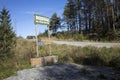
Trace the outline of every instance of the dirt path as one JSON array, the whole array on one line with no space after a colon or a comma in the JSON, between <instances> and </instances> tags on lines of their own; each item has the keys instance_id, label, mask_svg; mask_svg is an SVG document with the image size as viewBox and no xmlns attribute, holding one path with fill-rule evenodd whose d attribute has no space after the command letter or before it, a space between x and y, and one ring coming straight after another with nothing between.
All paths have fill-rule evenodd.
<instances>
[{"instance_id":1,"label":"dirt path","mask_svg":"<svg viewBox=\"0 0 120 80\"><path fill-rule=\"evenodd\" d=\"M75 46L81 46L82 47L89 46L102 47L108 47L106 48L115 47L120 47L120 43L109 43L95 42L74 42L60 41L52 41L53 43L58 44L63 44Z\"/></svg>"}]
</instances>

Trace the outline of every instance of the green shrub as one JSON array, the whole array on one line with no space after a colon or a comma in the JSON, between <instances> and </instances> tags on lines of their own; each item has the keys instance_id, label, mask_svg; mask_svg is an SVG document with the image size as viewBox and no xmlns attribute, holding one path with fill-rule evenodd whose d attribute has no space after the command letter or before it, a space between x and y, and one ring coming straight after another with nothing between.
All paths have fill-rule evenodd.
<instances>
[{"instance_id":1,"label":"green shrub","mask_svg":"<svg viewBox=\"0 0 120 80\"><path fill-rule=\"evenodd\" d=\"M109 65L119 70L120 70L120 56L117 56L112 59L111 60L109 63Z\"/></svg>"},{"instance_id":2,"label":"green shrub","mask_svg":"<svg viewBox=\"0 0 120 80\"><path fill-rule=\"evenodd\" d=\"M52 47L52 54L57 55L59 59L58 60L61 64L61 62L63 63L64 61L64 63L68 62L72 62L80 64L90 65L101 66L108 66L115 67L113 68L119 69L120 65L119 66L120 61L119 56L120 58L120 47L104 48L106 47L101 48L91 47L93 46L82 47L84 48L80 47L71 46L63 45L54 45L50 46Z\"/></svg>"},{"instance_id":3,"label":"green shrub","mask_svg":"<svg viewBox=\"0 0 120 80\"><path fill-rule=\"evenodd\" d=\"M31 68L29 61L26 61L22 59L16 59L18 60L14 59L9 59L2 61L0 59L0 80L4 80L3 79L8 77L14 74L19 70L26 69L27 68Z\"/></svg>"},{"instance_id":4,"label":"green shrub","mask_svg":"<svg viewBox=\"0 0 120 80\"><path fill-rule=\"evenodd\" d=\"M15 56L14 54L13 58L6 58L3 60L4 59L0 59L0 80L4 80L3 79L8 77L16 73L16 71L28 68L31 68L30 62L30 58L36 54L34 54L35 52L35 46L34 48L35 44L36 43L29 41L28 41L22 38L18 38L17 40L17 44L15 49L12 50L15 52Z\"/></svg>"},{"instance_id":5,"label":"green shrub","mask_svg":"<svg viewBox=\"0 0 120 80\"><path fill-rule=\"evenodd\" d=\"M12 60L8 59L8 61L6 60L2 61L1 59L0 62L0 66L1 64L0 69L0 80L2 80L7 77L8 77L13 74L14 74L15 71L14 66L14 62L13 64Z\"/></svg>"},{"instance_id":6,"label":"green shrub","mask_svg":"<svg viewBox=\"0 0 120 80\"><path fill-rule=\"evenodd\" d=\"M30 41L22 38L18 38L17 41L17 45L15 49L14 48L16 57L18 57L26 59L30 59L31 57L35 57L36 49L35 50L36 46L36 45L34 41Z\"/></svg>"},{"instance_id":7,"label":"green shrub","mask_svg":"<svg viewBox=\"0 0 120 80\"><path fill-rule=\"evenodd\" d=\"M77 34L79 33L73 35L73 39L77 41L81 41L86 40L86 37L82 34Z\"/></svg>"},{"instance_id":8,"label":"green shrub","mask_svg":"<svg viewBox=\"0 0 120 80\"><path fill-rule=\"evenodd\" d=\"M61 39L66 39L64 37L61 33L57 33L56 36L56 38Z\"/></svg>"}]
</instances>

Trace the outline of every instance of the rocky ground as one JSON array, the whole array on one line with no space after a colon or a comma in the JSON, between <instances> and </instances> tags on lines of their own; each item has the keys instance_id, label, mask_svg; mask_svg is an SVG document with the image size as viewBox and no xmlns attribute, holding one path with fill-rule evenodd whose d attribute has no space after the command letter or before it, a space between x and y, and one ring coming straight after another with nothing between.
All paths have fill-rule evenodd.
<instances>
[{"instance_id":1,"label":"rocky ground","mask_svg":"<svg viewBox=\"0 0 120 80\"><path fill-rule=\"evenodd\" d=\"M118 70L117 72L112 69L113 68L107 67L101 67L89 66L85 66L72 63L68 64L56 64L49 66L44 67L40 67L29 69L27 69L20 71L19 70L15 76L12 76L4 80L120 80L120 73Z\"/></svg>"}]
</instances>

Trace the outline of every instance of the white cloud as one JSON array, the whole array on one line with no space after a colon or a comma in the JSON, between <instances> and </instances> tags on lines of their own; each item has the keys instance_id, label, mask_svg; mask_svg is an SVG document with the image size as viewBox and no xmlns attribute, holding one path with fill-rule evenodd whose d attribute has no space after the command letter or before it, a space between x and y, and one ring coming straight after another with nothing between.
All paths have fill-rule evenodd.
<instances>
[{"instance_id":1,"label":"white cloud","mask_svg":"<svg viewBox=\"0 0 120 80\"><path fill-rule=\"evenodd\" d=\"M38 11L39 10L35 11L28 11L24 12L24 14L31 15L37 14L49 17L50 17L54 14L53 13L57 12L55 13L59 14L57 15L61 17L64 9L63 7L58 7L60 8L42 8Z\"/></svg>"},{"instance_id":2,"label":"white cloud","mask_svg":"<svg viewBox=\"0 0 120 80\"><path fill-rule=\"evenodd\" d=\"M33 15L34 14L38 14L38 12L32 11L26 11L25 14Z\"/></svg>"}]
</instances>

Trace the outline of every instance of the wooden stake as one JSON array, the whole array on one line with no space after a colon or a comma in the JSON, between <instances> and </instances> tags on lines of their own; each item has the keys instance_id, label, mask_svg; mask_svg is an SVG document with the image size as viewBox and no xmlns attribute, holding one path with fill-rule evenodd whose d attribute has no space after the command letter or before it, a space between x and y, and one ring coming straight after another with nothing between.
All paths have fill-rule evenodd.
<instances>
[{"instance_id":1,"label":"wooden stake","mask_svg":"<svg viewBox=\"0 0 120 80\"><path fill-rule=\"evenodd\" d=\"M51 55L51 45L50 40L51 42L50 37L50 27L48 25L48 32L49 44L49 51L50 51L49 55Z\"/></svg>"},{"instance_id":2,"label":"wooden stake","mask_svg":"<svg viewBox=\"0 0 120 80\"><path fill-rule=\"evenodd\" d=\"M38 48L38 36L37 38L38 32L37 25L35 25L35 29L36 35L36 49L37 57L39 57Z\"/></svg>"}]
</instances>

